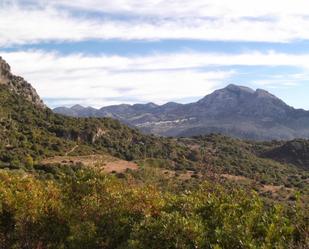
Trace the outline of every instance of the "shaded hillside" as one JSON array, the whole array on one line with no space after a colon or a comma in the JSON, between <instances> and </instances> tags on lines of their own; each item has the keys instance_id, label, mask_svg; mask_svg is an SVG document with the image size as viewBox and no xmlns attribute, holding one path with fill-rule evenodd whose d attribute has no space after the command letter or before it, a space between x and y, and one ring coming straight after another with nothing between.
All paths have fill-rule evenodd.
<instances>
[{"instance_id":1,"label":"shaded hillside","mask_svg":"<svg viewBox=\"0 0 309 249\"><path fill-rule=\"evenodd\" d=\"M299 140L294 140L286 142L281 145L276 147L271 150L265 152L263 156L279 161L283 163L287 163L297 165L302 168L309 170L309 142L308 140L298 139Z\"/></svg>"},{"instance_id":2,"label":"shaded hillside","mask_svg":"<svg viewBox=\"0 0 309 249\"><path fill-rule=\"evenodd\" d=\"M290 107L277 97L262 89L253 90L249 88L235 85L230 85L225 88L216 91L195 103L187 104L168 103L164 105L160 106L151 103L143 105L124 105L104 107L100 109L76 107L68 108L63 107L54 109L55 112L70 116L82 116L111 117L138 128L142 131L148 133L152 133L167 136L195 136L213 133L221 133L230 136L241 138L256 140L267 140L280 139L289 140L295 138L309 138L309 112Z\"/></svg>"},{"instance_id":3,"label":"shaded hillside","mask_svg":"<svg viewBox=\"0 0 309 249\"><path fill-rule=\"evenodd\" d=\"M270 143L259 143L241 140L213 134L208 136L183 139L180 140L188 146L188 147L193 148L195 158L203 160L206 166L201 169L217 172L226 173L233 175L246 177L257 181L266 184L284 185L288 187L294 186L308 189L309 179L309 172L303 170L296 165L288 165L275 158L265 158L264 154L271 152L276 145ZM283 141L281 144L285 144ZM294 160L297 160L295 156Z\"/></svg>"}]
</instances>

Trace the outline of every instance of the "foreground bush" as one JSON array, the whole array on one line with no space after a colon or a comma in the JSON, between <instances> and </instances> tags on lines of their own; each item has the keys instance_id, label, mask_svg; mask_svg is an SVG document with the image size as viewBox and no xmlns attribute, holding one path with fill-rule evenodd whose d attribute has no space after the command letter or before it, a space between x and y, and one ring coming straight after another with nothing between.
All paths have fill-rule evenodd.
<instances>
[{"instance_id":1,"label":"foreground bush","mask_svg":"<svg viewBox=\"0 0 309 249\"><path fill-rule=\"evenodd\" d=\"M258 196L239 190L228 190L205 183L195 191L175 194L157 189L151 186L143 186L127 181L121 181L112 177L90 171L80 171L74 176L60 182L40 180L29 174L4 171L0 171L0 247L5 249L12 248L21 249L32 248L36 249L61 248L93 249L100 248L143 248L147 249L186 248L306 248L306 237L307 227L305 213L295 208L286 209L280 205L266 206Z\"/></svg>"}]
</instances>

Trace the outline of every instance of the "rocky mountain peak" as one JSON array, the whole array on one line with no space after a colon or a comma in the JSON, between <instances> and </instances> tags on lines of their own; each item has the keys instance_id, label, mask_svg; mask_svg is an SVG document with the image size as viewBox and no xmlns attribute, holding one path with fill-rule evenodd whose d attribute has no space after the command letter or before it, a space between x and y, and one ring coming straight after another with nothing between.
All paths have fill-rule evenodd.
<instances>
[{"instance_id":1,"label":"rocky mountain peak","mask_svg":"<svg viewBox=\"0 0 309 249\"><path fill-rule=\"evenodd\" d=\"M255 93L257 97L267 98L278 99L276 96L263 89L257 89Z\"/></svg>"},{"instance_id":2,"label":"rocky mountain peak","mask_svg":"<svg viewBox=\"0 0 309 249\"><path fill-rule=\"evenodd\" d=\"M151 102L144 104L135 104L130 107L140 109L146 109L144 110L148 109L152 109L157 107L159 106Z\"/></svg>"},{"instance_id":3,"label":"rocky mountain peak","mask_svg":"<svg viewBox=\"0 0 309 249\"><path fill-rule=\"evenodd\" d=\"M26 81L21 77L13 75L11 72L9 64L1 57L0 58L0 85L6 85L10 90L26 99L31 102L35 105L40 108L46 108L46 107L34 88Z\"/></svg>"},{"instance_id":4,"label":"rocky mountain peak","mask_svg":"<svg viewBox=\"0 0 309 249\"><path fill-rule=\"evenodd\" d=\"M231 84L226 87L222 89L217 90L201 99L197 103L211 109L215 109L216 112L220 109L226 110L231 108L245 102L253 97L255 92L253 89L243 86L233 85L235 84Z\"/></svg>"},{"instance_id":5,"label":"rocky mountain peak","mask_svg":"<svg viewBox=\"0 0 309 249\"><path fill-rule=\"evenodd\" d=\"M80 111L85 109L86 108L81 105L77 104L73 106L70 108L74 111Z\"/></svg>"},{"instance_id":6,"label":"rocky mountain peak","mask_svg":"<svg viewBox=\"0 0 309 249\"><path fill-rule=\"evenodd\" d=\"M199 106L199 110L195 115L202 117L214 117L217 119L224 117L229 117L234 120L236 116L247 119L249 118L256 123L260 120L277 121L288 119L288 113L293 112L292 108L275 96L264 90L260 89L254 90L247 87L231 84L226 87L206 96L198 102Z\"/></svg>"},{"instance_id":7,"label":"rocky mountain peak","mask_svg":"<svg viewBox=\"0 0 309 249\"><path fill-rule=\"evenodd\" d=\"M224 104L227 108L235 105L239 107L239 105L246 105L252 103L256 101L267 100L271 101L275 100L279 100L278 98L267 91L262 89L257 89L256 91L248 87L236 85L235 84L231 84L226 87L222 89L217 90L213 93L204 97L198 102L204 105L216 105L216 106Z\"/></svg>"},{"instance_id":8,"label":"rocky mountain peak","mask_svg":"<svg viewBox=\"0 0 309 249\"><path fill-rule=\"evenodd\" d=\"M239 92L254 93L254 90L248 87L236 85L234 84L230 84L225 88L221 90L226 91Z\"/></svg>"},{"instance_id":9,"label":"rocky mountain peak","mask_svg":"<svg viewBox=\"0 0 309 249\"><path fill-rule=\"evenodd\" d=\"M158 107L158 105L152 102L150 102L146 104L145 105L150 108L154 108Z\"/></svg>"}]
</instances>

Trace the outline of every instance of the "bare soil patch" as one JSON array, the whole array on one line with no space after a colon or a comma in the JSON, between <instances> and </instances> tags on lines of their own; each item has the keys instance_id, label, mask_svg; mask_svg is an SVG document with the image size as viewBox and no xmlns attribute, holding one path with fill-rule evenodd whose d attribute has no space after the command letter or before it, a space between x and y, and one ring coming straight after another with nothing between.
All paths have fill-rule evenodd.
<instances>
[{"instance_id":1,"label":"bare soil patch","mask_svg":"<svg viewBox=\"0 0 309 249\"><path fill-rule=\"evenodd\" d=\"M129 169L132 170L136 170L138 169L138 165L136 163L122 160L116 160L118 161L108 162L103 166L103 170L108 173L114 173L112 172L122 173Z\"/></svg>"},{"instance_id":2,"label":"bare soil patch","mask_svg":"<svg viewBox=\"0 0 309 249\"><path fill-rule=\"evenodd\" d=\"M136 163L123 160L107 155L90 155L86 156L57 156L45 159L41 161L41 164L46 164L44 165L52 164L71 165L80 163L88 167L94 167L102 169L104 172L111 173L122 173L126 171L127 169L136 170L138 169L138 165Z\"/></svg>"}]
</instances>

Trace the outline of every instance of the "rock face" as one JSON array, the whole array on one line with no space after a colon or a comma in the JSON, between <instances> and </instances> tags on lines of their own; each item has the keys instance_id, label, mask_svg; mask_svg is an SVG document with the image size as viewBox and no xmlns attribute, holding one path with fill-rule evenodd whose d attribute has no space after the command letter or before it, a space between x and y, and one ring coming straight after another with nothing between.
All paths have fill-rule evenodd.
<instances>
[{"instance_id":1,"label":"rock face","mask_svg":"<svg viewBox=\"0 0 309 249\"><path fill-rule=\"evenodd\" d=\"M266 140L281 139L288 140L296 138L309 138L309 112L291 107L275 96L264 90L260 89L254 90L247 87L230 84L225 88L216 91L195 103L187 104L168 103L164 105L160 106L151 103L143 105L139 104L135 105L121 105L104 107L98 110L90 107L86 108L67 108L63 107L54 109L55 112L62 114L71 116L94 117L110 117L115 118L125 123L138 128L144 132L167 136L184 136L203 135L211 133L221 133L232 136L241 138L257 140Z\"/></svg>"},{"instance_id":2,"label":"rock face","mask_svg":"<svg viewBox=\"0 0 309 249\"><path fill-rule=\"evenodd\" d=\"M0 84L8 84L9 80L10 82L10 77L11 73L10 72L10 68L9 64L5 62L2 58L1 56L0 59Z\"/></svg>"},{"instance_id":3,"label":"rock face","mask_svg":"<svg viewBox=\"0 0 309 249\"><path fill-rule=\"evenodd\" d=\"M0 56L0 85L5 85L7 86L13 91L24 98L31 102L35 105L40 108L46 108L46 107L34 88L26 81L21 77L13 75L11 72L10 67L6 61L4 61Z\"/></svg>"}]
</instances>

